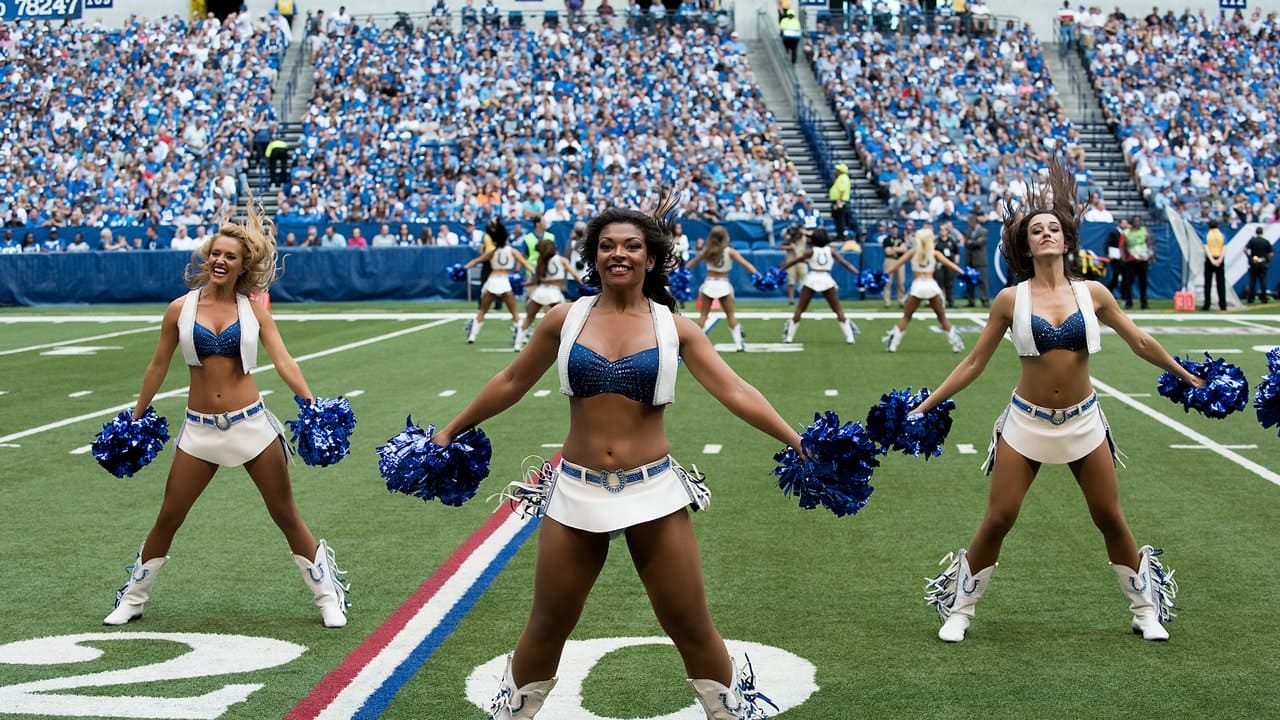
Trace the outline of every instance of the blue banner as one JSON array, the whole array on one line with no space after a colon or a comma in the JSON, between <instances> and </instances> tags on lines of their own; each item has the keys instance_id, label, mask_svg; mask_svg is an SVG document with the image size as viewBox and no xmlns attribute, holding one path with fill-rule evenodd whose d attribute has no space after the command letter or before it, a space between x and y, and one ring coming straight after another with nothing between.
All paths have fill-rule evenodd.
<instances>
[{"instance_id":1,"label":"blue banner","mask_svg":"<svg viewBox=\"0 0 1280 720\"><path fill-rule=\"evenodd\" d=\"M0 0L0 18L6 21L29 20L43 20L78 19L82 17L82 0Z\"/></svg>"}]
</instances>

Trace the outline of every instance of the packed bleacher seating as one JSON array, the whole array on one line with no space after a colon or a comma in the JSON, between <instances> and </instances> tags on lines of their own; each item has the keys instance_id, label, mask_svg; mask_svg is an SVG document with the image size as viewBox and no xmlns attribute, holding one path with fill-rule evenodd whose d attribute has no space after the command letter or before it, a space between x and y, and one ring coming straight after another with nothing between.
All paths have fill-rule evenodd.
<instances>
[{"instance_id":1,"label":"packed bleacher seating","mask_svg":"<svg viewBox=\"0 0 1280 720\"><path fill-rule=\"evenodd\" d=\"M285 41L280 34L234 18L189 22L178 18L132 19L122 28L107 29L96 24L0 23L0 113L7 124L0 146L0 220L11 226L121 225L209 221L235 206L254 128L272 120L271 89Z\"/></svg>"},{"instance_id":2,"label":"packed bleacher seating","mask_svg":"<svg viewBox=\"0 0 1280 720\"><path fill-rule=\"evenodd\" d=\"M1280 99L1280 16L1257 9L1229 14L1156 11L1142 18L1113 14L1086 27L1082 50L1094 84L1139 185L1155 207L1173 207L1195 222L1216 219L1227 224L1276 221L1280 196L1280 153L1277 149Z\"/></svg>"},{"instance_id":3,"label":"packed bleacher seating","mask_svg":"<svg viewBox=\"0 0 1280 720\"><path fill-rule=\"evenodd\" d=\"M987 30L985 21L977 30L971 21L933 25L904 12L899 30L884 22L822 26L810 45L814 69L839 118L855 139L862 162L874 174L887 201L899 220L931 221L966 218L973 211L983 219L995 217L996 205L1007 197L1025 194L1025 179L1045 169L1051 153L1065 154L1080 183L1082 198L1099 191L1084 164L1084 150L1046 71L1041 44L1029 26L1011 23Z\"/></svg>"},{"instance_id":4,"label":"packed bleacher seating","mask_svg":"<svg viewBox=\"0 0 1280 720\"><path fill-rule=\"evenodd\" d=\"M498 213L511 220L547 212L553 220L581 219L610 204L643 205L658 186L684 186L688 191L683 212L689 217L715 220L784 218L802 190L747 63L745 48L729 31L712 26L651 23L642 31L623 21L616 27L565 23L537 28L471 24L456 32L440 26L388 28L357 20L317 47L316 87L304 119L304 134L290 180L279 192L280 222L464 222Z\"/></svg>"}]
</instances>

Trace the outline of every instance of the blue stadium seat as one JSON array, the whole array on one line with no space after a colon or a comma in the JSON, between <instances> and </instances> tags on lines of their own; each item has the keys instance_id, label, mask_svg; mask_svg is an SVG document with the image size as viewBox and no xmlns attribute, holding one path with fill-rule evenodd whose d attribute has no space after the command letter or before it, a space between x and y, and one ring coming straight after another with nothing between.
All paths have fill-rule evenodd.
<instances>
[{"instance_id":1,"label":"blue stadium seat","mask_svg":"<svg viewBox=\"0 0 1280 720\"><path fill-rule=\"evenodd\" d=\"M511 10L508 15L508 27L513 28L521 28L524 24L523 13L519 10Z\"/></svg>"},{"instance_id":2,"label":"blue stadium seat","mask_svg":"<svg viewBox=\"0 0 1280 720\"><path fill-rule=\"evenodd\" d=\"M543 12L543 27L559 27L559 13L555 10L548 10Z\"/></svg>"}]
</instances>

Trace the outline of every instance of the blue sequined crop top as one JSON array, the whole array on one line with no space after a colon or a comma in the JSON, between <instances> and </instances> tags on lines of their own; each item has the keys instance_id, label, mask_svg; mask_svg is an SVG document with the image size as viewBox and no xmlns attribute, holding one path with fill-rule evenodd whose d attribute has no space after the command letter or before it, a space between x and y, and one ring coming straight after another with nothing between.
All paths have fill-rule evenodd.
<instances>
[{"instance_id":1,"label":"blue sequined crop top","mask_svg":"<svg viewBox=\"0 0 1280 720\"><path fill-rule=\"evenodd\" d=\"M647 349L613 361L608 360L586 346L575 342L570 351L567 371L570 385L574 396L589 397L603 393L616 393L638 402L649 403L653 398L659 370L659 355L657 347Z\"/></svg>"},{"instance_id":2,"label":"blue sequined crop top","mask_svg":"<svg viewBox=\"0 0 1280 720\"><path fill-rule=\"evenodd\" d=\"M235 358L240 358L240 345L241 335L239 319L217 335L197 321L193 326L193 342L198 357L203 358L212 355L217 355Z\"/></svg>"},{"instance_id":3,"label":"blue sequined crop top","mask_svg":"<svg viewBox=\"0 0 1280 720\"><path fill-rule=\"evenodd\" d=\"M1084 351L1087 347L1084 317L1082 311L1078 310L1071 315L1059 326L1054 326L1042 317L1033 314L1031 318L1031 327L1036 349L1041 353L1056 349L1063 349L1075 351Z\"/></svg>"}]
</instances>

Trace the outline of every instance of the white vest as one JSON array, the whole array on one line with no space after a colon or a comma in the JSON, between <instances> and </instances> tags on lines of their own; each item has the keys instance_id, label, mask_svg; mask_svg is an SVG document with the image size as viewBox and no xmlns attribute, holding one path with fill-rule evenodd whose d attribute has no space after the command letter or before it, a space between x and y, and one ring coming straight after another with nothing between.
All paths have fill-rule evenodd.
<instances>
[{"instance_id":1,"label":"white vest","mask_svg":"<svg viewBox=\"0 0 1280 720\"><path fill-rule=\"evenodd\" d=\"M566 280L567 274L565 267L565 261L562 256L557 255L550 258L548 261L543 282L552 283L557 283Z\"/></svg>"},{"instance_id":2,"label":"white vest","mask_svg":"<svg viewBox=\"0 0 1280 720\"><path fill-rule=\"evenodd\" d=\"M812 247L812 254L807 263L809 272L831 272L834 262L834 258L830 246Z\"/></svg>"},{"instance_id":3,"label":"white vest","mask_svg":"<svg viewBox=\"0 0 1280 720\"><path fill-rule=\"evenodd\" d=\"M1039 356L1040 353L1035 344L1031 322L1032 311L1031 292L1029 281L1023 281L1017 285L1012 325L1010 331L1015 348L1019 356ZM1092 354L1100 351L1100 328L1088 286L1085 281L1071 281L1070 284L1075 296L1078 307L1084 319L1087 350Z\"/></svg>"},{"instance_id":4,"label":"white vest","mask_svg":"<svg viewBox=\"0 0 1280 720\"><path fill-rule=\"evenodd\" d=\"M733 261L729 254L727 246L722 254L719 262L713 262L708 255L706 262L707 269L711 272L728 273L732 269Z\"/></svg>"},{"instance_id":5,"label":"white vest","mask_svg":"<svg viewBox=\"0 0 1280 720\"><path fill-rule=\"evenodd\" d=\"M649 304L654 324L659 360L659 370L652 401L653 405L658 406L673 403L679 353L679 340L673 315L668 307L650 300ZM589 315L600 295L581 297L572 304L562 327L558 355L558 368L561 394L573 396L568 374L570 352L586 322Z\"/></svg>"},{"instance_id":6,"label":"white vest","mask_svg":"<svg viewBox=\"0 0 1280 720\"><path fill-rule=\"evenodd\" d=\"M244 372L249 373L256 367L259 332L260 328L249 299L246 295L236 294L238 318L240 325L240 355ZM201 290L198 288L189 292L185 297L178 321L179 344L186 364L190 366L203 366L194 345L194 330L198 301Z\"/></svg>"},{"instance_id":7,"label":"white vest","mask_svg":"<svg viewBox=\"0 0 1280 720\"><path fill-rule=\"evenodd\" d=\"M509 246L504 246L495 249L494 255L491 258L490 263L492 270L501 271L509 271L515 267L515 257Z\"/></svg>"}]
</instances>

